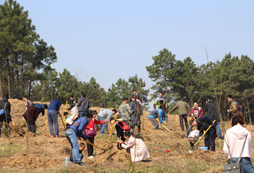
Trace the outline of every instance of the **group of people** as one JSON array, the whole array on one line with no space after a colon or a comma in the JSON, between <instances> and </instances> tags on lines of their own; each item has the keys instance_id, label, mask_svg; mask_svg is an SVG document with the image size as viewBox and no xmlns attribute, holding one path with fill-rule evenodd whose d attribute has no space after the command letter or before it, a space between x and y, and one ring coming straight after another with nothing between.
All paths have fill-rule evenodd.
<instances>
[{"instance_id":1,"label":"group of people","mask_svg":"<svg viewBox=\"0 0 254 173\"><path fill-rule=\"evenodd\" d=\"M90 103L83 93L76 103L74 96L70 96L70 106L67 110L72 110L76 105L78 109L78 117L65 130L65 135L72 147L71 161L76 164L83 165L82 159L83 157L82 152L85 147L83 142L79 143L78 139L88 143L87 145L88 159L94 159L93 148L94 140L97 133L95 124L99 124L101 128L100 134L105 134L105 129L110 121L115 127L117 133L119 149L130 149L131 157L133 162L145 160L150 157L149 153L144 143L141 139L136 138L132 135L136 125L138 128L138 134L141 134L141 122L140 117L142 114L142 104L135 91L132 92L130 104L128 98L123 98L122 104L119 106L118 111L114 109L101 108L99 113L94 110L90 110ZM175 110L178 110L180 125L182 131L184 131L184 122L187 131L184 137L188 137L193 127L197 127L200 138L205 132L205 145L210 151L215 151L215 139L218 133L219 139L223 139L221 134L220 125L220 119L216 104L213 98L209 97L206 102L204 112L197 102L194 103L192 108L185 102L177 98L177 103L172 109L168 111L169 115ZM228 157L228 162L235 162L239 161L244 172L254 172L251 160L251 151L252 147L251 138L251 134L247 129L243 127L244 123L244 119L241 112L241 107L239 103L233 99L233 95L228 95L227 99L231 106L227 111L230 115L232 122L232 127L226 131L223 150ZM47 109L48 122L50 134L52 138L58 138L59 134L58 117L60 113L59 110L63 102L62 98L57 99L50 102L49 106L45 104L36 104L29 100L25 95L23 99L25 102L26 110L23 116L28 126L28 130L35 134L36 132L36 127L35 123L40 113L45 114L45 109ZM148 118L153 125L155 130L159 128L159 123L168 122L168 117L167 112L168 106L164 96L160 93L158 101L154 103L155 109L149 112ZM8 130L8 124L12 121L11 114L11 105L6 95L0 102L0 136L4 122ZM192 117L188 125L187 118L188 110L189 114ZM68 113L64 113L66 120L68 117ZM158 107L156 110L156 104Z\"/></svg>"}]
</instances>

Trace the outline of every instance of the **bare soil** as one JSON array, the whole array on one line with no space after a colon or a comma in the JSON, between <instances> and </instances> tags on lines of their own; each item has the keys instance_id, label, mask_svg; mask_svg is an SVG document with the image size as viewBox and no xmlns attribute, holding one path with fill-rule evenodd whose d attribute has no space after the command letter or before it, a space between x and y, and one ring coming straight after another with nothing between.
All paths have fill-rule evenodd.
<instances>
[{"instance_id":1,"label":"bare soil","mask_svg":"<svg viewBox=\"0 0 254 173\"><path fill-rule=\"evenodd\" d=\"M67 168L65 165L65 158L70 156L71 146L65 137L65 133L62 122L59 117L60 138L50 138L47 116L47 111L45 116L40 115L36 122L37 128L37 136L30 133L26 133L22 136L19 134L22 130L26 132L28 127L24 127L24 121L22 115L25 110L24 102L16 99L10 100L12 107L12 115L15 128L8 137L3 134L0 140L0 172L185 172L196 172L214 173L223 172L223 168L226 161L226 158L222 150L223 144L223 140L216 140L216 152L206 151L195 149L192 155L188 154L190 146L189 142L181 136L185 134L180 129L178 115L169 115L169 123L164 125L170 129L170 132L166 131L161 125L159 130L153 130L153 126L147 118L148 114L146 111L142 117L142 133L141 137L146 144L151 155L150 162L131 163L129 154L124 150L118 150L116 146L117 139L116 135L113 135L111 141L113 148L105 152L95 147L94 152L95 157L92 161L87 158L87 151L83 151L84 157L83 161L88 165L84 166L75 165L71 163ZM108 134L102 135L98 133L95 140L95 144L106 149L107 145ZM230 122L222 122L222 133L224 134L226 129L230 128ZM60 112L64 113L65 105L63 105ZM248 129L253 133L252 126L247 126ZM204 146L203 139L199 145ZM111 125L109 125L107 130L109 133ZM90 108L99 111L99 108ZM171 152L164 152L169 149Z\"/></svg>"}]
</instances>

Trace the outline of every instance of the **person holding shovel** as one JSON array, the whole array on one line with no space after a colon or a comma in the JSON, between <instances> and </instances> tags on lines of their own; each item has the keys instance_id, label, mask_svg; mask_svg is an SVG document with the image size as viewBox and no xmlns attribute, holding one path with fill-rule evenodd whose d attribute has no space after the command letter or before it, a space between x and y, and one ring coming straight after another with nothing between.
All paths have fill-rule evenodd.
<instances>
[{"instance_id":1,"label":"person holding shovel","mask_svg":"<svg viewBox=\"0 0 254 173\"><path fill-rule=\"evenodd\" d=\"M85 128L89 123L92 119L93 116L91 112L88 112L86 116L87 117L82 117L75 120L73 124L67 127L65 133L66 137L71 145L72 149L72 153L73 163L80 165L84 165L86 164L81 161L81 155L79 151L78 137L80 140L81 138L87 141L87 137L83 132Z\"/></svg>"},{"instance_id":2,"label":"person holding shovel","mask_svg":"<svg viewBox=\"0 0 254 173\"><path fill-rule=\"evenodd\" d=\"M159 123L160 121L160 124L164 123L162 121L163 112L165 111L165 107L161 107L161 109L156 109L150 112L150 114L148 116L149 119L154 126L154 130L157 130L159 126ZM157 119L159 119L159 121L158 123Z\"/></svg>"},{"instance_id":3,"label":"person holding shovel","mask_svg":"<svg viewBox=\"0 0 254 173\"><path fill-rule=\"evenodd\" d=\"M44 117L45 112L45 108L46 109L49 107L45 104L35 104L29 108L28 109L24 114L23 116L25 119L27 123L28 127L28 131L32 132L32 133L36 134L36 127L35 122L41 112Z\"/></svg>"},{"instance_id":4,"label":"person holding shovel","mask_svg":"<svg viewBox=\"0 0 254 173\"><path fill-rule=\"evenodd\" d=\"M111 117L117 113L117 110L115 109L111 110L109 109L101 108L99 113L98 116L98 120L101 121L106 121L104 120L110 121ZM104 134L105 133L104 131L107 126L107 123L103 123L105 124L100 124L101 131L100 134Z\"/></svg>"},{"instance_id":5,"label":"person holding shovel","mask_svg":"<svg viewBox=\"0 0 254 173\"><path fill-rule=\"evenodd\" d=\"M57 138L59 137L59 133L58 118L59 110L62 104L63 100L60 96L58 99L59 100L55 100L51 101L51 102L48 108L48 121L50 133L52 138L56 137ZM53 125L54 124L55 129L55 133L54 135Z\"/></svg>"},{"instance_id":6,"label":"person holding shovel","mask_svg":"<svg viewBox=\"0 0 254 173\"><path fill-rule=\"evenodd\" d=\"M99 121L94 118L96 118L98 114L97 111L90 111L93 115L93 117L91 121L89 123L85 128L85 132L88 139L90 143L94 144L94 140L97 133L97 128L96 130L95 124L105 124L107 122L107 118L105 121ZM88 159L94 159L93 152L93 146L89 144L87 144Z\"/></svg>"},{"instance_id":7,"label":"person holding shovel","mask_svg":"<svg viewBox=\"0 0 254 173\"><path fill-rule=\"evenodd\" d=\"M204 139L205 145L207 148L208 146L208 150L215 151L215 143L216 133L216 129L215 129L213 120L208 116L204 116L202 117L197 119L192 122L192 126L197 126L197 128L200 132L202 131L206 131L209 127L210 129L206 132L205 137L205 141Z\"/></svg>"}]
</instances>

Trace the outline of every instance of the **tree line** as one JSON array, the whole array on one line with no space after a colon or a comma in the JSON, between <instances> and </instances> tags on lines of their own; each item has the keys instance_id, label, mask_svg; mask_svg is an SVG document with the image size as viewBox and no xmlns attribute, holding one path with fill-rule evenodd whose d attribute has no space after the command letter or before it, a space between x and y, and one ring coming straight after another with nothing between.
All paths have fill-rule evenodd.
<instances>
[{"instance_id":1,"label":"tree line","mask_svg":"<svg viewBox=\"0 0 254 173\"><path fill-rule=\"evenodd\" d=\"M240 102L244 109L244 115L246 120L250 120L251 113L254 108L253 104L254 100L254 68L254 64L252 59L245 55L239 56L233 56L229 53L220 61L206 63L198 66L189 56L182 61L176 59L174 54L166 49L161 50L158 55L152 57L153 61L152 65L145 67L149 75L154 84L150 89L154 92L150 94L151 98L148 100L149 89L146 89L146 84L144 80L137 75L130 77L126 80L121 78L114 83L106 92L93 76L89 81L81 81L66 69L60 74L50 66L57 61L57 55L53 46L49 45L41 38L32 24L32 20L28 17L28 13L20 4L13 0L6 0L0 7L0 97L6 94L11 98L21 98L24 94L33 100L49 101L60 96L67 100L70 95L74 95L77 99L83 91L91 101L93 106L110 107L116 107L120 104L123 97L130 98L132 91L136 89L140 99L144 104L147 107L149 101L157 98L159 91L164 94L167 102L174 104L174 100L179 97L185 101L192 105L194 101L198 101L204 107L207 96L213 96L217 104L220 116L224 120L228 119L226 111L229 105L225 99L228 94L234 95L235 99Z\"/></svg>"}]
</instances>

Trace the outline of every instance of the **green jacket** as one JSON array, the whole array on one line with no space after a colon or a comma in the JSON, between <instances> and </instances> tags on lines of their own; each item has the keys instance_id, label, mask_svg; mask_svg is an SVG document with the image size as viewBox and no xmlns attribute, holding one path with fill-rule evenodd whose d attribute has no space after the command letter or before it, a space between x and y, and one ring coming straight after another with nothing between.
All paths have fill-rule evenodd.
<instances>
[{"instance_id":1,"label":"green jacket","mask_svg":"<svg viewBox=\"0 0 254 173\"><path fill-rule=\"evenodd\" d=\"M130 120L131 118L132 113L133 113L129 104L125 103L122 103L119 107L119 115L121 116L118 116L124 120Z\"/></svg>"},{"instance_id":2,"label":"green jacket","mask_svg":"<svg viewBox=\"0 0 254 173\"><path fill-rule=\"evenodd\" d=\"M179 115L186 114L187 114L187 109L186 109L187 107L190 111L191 110L190 106L185 102L181 100L179 101L178 101L174 107L169 111L169 113L173 112L175 109L179 109L178 110Z\"/></svg>"}]
</instances>

